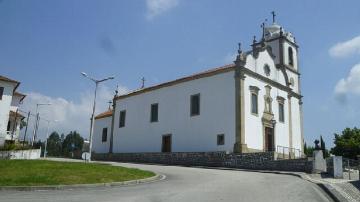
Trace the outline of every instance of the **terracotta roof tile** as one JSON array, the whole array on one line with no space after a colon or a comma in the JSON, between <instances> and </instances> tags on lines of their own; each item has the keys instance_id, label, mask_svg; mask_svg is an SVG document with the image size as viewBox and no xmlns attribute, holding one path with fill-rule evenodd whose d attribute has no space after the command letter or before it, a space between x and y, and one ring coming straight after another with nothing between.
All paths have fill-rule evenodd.
<instances>
[{"instance_id":1,"label":"terracotta roof tile","mask_svg":"<svg viewBox=\"0 0 360 202\"><path fill-rule=\"evenodd\" d=\"M129 92L129 93L117 96L115 99L120 99L136 95L154 90L174 85L192 80L211 76L233 70L235 66L235 64L229 64L223 66L211 69L198 73L167 82L166 82L152 86L145 88L139 89Z\"/></svg>"},{"instance_id":2,"label":"terracotta roof tile","mask_svg":"<svg viewBox=\"0 0 360 202\"><path fill-rule=\"evenodd\" d=\"M95 119L99 119L108 117L112 116L113 113L112 110L108 110L108 111L103 112L99 114L96 116L95 115Z\"/></svg>"}]
</instances>

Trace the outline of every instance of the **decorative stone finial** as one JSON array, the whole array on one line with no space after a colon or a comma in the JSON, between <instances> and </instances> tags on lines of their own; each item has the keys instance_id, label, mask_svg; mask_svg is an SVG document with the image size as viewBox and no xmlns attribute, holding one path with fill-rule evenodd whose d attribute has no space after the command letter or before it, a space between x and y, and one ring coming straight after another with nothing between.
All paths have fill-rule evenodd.
<instances>
[{"instance_id":1,"label":"decorative stone finial","mask_svg":"<svg viewBox=\"0 0 360 202\"><path fill-rule=\"evenodd\" d=\"M265 37L265 22L267 22L267 19L265 19L265 21L261 24L262 32L262 39L266 38Z\"/></svg>"},{"instance_id":2,"label":"decorative stone finial","mask_svg":"<svg viewBox=\"0 0 360 202\"><path fill-rule=\"evenodd\" d=\"M242 52L241 47L241 43L239 41L238 46L238 54L241 54Z\"/></svg>"},{"instance_id":3,"label":"decorative stone finial","mask_svg":"<svg viewBox=\"0 0 360 202\"><path fill-rule=\"evenodd\" d=\"M256 40L256 36L254 34L253 39L253 43L254 45L257 41Z\"/></svg>"},{"instance_id":4,"label":"decorative stone finial","mask_svg":"<svg viewBox=\"0 0 360 202\"><path fill-rule=\"evenodd\" d=\"M118 94L118 84L115 91L115 98Z\"/></svg>"},{"instance_id":5,"label":"decorative stone finial","mask_svg":"<svg viewBox=\"0 0 360 202\"><path fill-rule=\"evenodd\" d=\"M235 61L233 62L237 65L242 66L246 63L246 54L244 54L241 48L241 44L239 41L238 46L238 54Z\"/></svg>"},{"instance_id":6,"label":"decorative stone finial","mask_svg":"<svg viewBox=\"0 0 360 202\"><path fill-rule=\"evenodd\" d=\"M280 27L280 36L284 35L283 34L283 29L284 28Z\"/></svg>"}]
</instances>

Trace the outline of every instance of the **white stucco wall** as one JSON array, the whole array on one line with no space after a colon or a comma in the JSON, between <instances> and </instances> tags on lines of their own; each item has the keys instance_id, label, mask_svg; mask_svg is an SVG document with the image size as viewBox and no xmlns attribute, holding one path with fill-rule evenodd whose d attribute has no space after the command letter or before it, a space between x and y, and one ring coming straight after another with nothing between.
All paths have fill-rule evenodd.
<instances>
[{"instance_id":1,"label":"white stucco wall","mask_svg":"<svg viewBox=\"0 0 360 202\"><path fill-rule=\"evenodd\" d=\"M4 87L4 92L2 98L2 100L0 100L0 145L1 147L4 143L5 139L5 133L6 133L9 116L10 107L12 100L13 91L15 87L15 84L8 82L0 81L0 87Z\"/></svg>"},{"instance_id":2,"label":"white stucco wall","mask_svg":"<svg viewBox=\"0 0 360 202\"><path fill-rule=\"evenodd\" d=\"M254 149L263 150L264 144L264 136L262 118L265 107L265 101L264 96L266 95L266 91L265 86L269 84L263 82L256 79L250 77L246 77L245 82L245 114L246 118L245 123L245 141L248 147L249 148ZM289 119L288 110L287 93L273 86L271 86L270 94L272 98L272 111L274 115L274 119L276 120L275 129L275 150L277 145L287 147L289 146ZM255 86L259 88L258 97L258 116L251 114L251 95L250 86ZM284 123L280 122L279 121L278 105L277 96L285 97L284 105L285 119Z\"/></svg>"},{"instance_id":3,"label":"white stucco wall","mask_svg":"<svg viewBox=\"0 0 360 202\"><path fill-rule=\"evenodd\" d=\"M129 97L117 101L115 121L114 142L114 152L160 152L162 143L162 135L168 134L172 134L172 152L179 152L206 151L232 151L235 140L235 96L234 71L229 72L190 81ZM190 116L190 96L200 93L200 115L196 116ZM159 103L159 121L154 123L150 123L150 105L154 103ZM126 110L126 122L125 127L119 129L119 114L121 110ZM225 134L225 144L221 146L217 146L217 134Z\"/></svg>"},{"instance_id":4,"label":"white stucco wall","mask_svg":"<svg viewBox=\"0 0 360 202\"><path fill-rule=\"evenodd\" d=\"M293 146L294 148L299 149L302 151L304 149L301 147L302 143L301 130L300 114L301 116L299 101L298 99L293 97L292 99L291 97L292 113L292 128Z\"/></svg>"},{"instance_id":5,"label":"white stucco wall","mask_svg":"<svg viewBox=\"0 0 360 202\"><path fill-rule=\"evenodd\" d=\"M288 93L257 78L245 75L246 77L244 82L245 86L245 118L246 116L245 125L245 141L248 147L252 149L263 150L264 146L264 135L262 118L265 107L265 101L264 97L266 93L265 85L270 85L271 89L270 94L272 98L272 111L276 121L274 133L275 133L275 150L277 146L289 147L289 122L288 99L287 101ZM246 67L247 68L259 74L285 86L286 84L284 74L280 70L275 67L274 59L265 51L264 52L260 52L258 58L254 59L252 55L248 55ZM258 97L258 116L251 114L251 95L250 86L255 86L259 88ZM284 110L285 120L283 123L279 121L279 107L277 99L278 96L284 98ZM270 68L270 75L266 75L263 67L266 63Z\"/></svg>"},{"instance_id":6,"label":"white stucco wall","mask_svg":"<svg viewBox=\"0 0 360 202\"><path fill-rule=\"evenodd\" d=\"M111 116L109 117L107 117L95 120L94 128L94 132L92 150L95 151L97 153L105 153L109 152L110 139L111 131L111 120L112 120ZM103 128L107 128L107 138L106 142L102 142L102 136Z\"/></svg>"}]
</instances>

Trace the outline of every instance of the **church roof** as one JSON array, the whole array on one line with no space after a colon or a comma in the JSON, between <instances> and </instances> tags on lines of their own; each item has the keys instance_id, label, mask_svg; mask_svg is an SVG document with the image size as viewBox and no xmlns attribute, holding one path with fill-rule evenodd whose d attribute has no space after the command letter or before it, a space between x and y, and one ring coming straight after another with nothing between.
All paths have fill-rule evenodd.
<instances>
[{"instance_id":1,"label":"church roof","mask_svg":"<svg viewBox=\"0 0 360 202\"><path fill-rule=\"evenodd\" d=\"M112 116L113 113L111 109L107 111L101 113L96 116L95 115L95 119L100 119Z\"/></svg>"},{"instance_id":2,"label":"church roof","mask_svg":"<svg viewBox=\"0 0 360 202\"><path fill-rule=\"evenodd\" d=\"M218 74L227 72L233 70L235 66L235 64L229 64L227 65L226 65L214 68L201 72L188 76L173 80L148 87L135 90L125 94L117 96L115 99L121 99L132 96L136 95L155 90L166 87L172 86L181 83L193 80L211 76Z\"/></svg>"}]
</instances>

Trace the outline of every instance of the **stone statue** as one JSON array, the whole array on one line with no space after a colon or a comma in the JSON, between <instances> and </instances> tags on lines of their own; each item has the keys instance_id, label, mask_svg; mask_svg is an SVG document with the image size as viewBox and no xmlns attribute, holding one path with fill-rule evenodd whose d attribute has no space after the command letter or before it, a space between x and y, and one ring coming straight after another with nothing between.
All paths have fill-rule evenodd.
<instances>
[{"instance_id":1,"label":"stone statue","mask_svg":"<svg viewBox=\"0 0 360 202\"><path fill-rule=\"evenodd\" d=\"M315 150L321 150L321 149L319 145L319 143L320 141L316 139L314 142L315 144Z\"/></svg>"}]
</instances>

